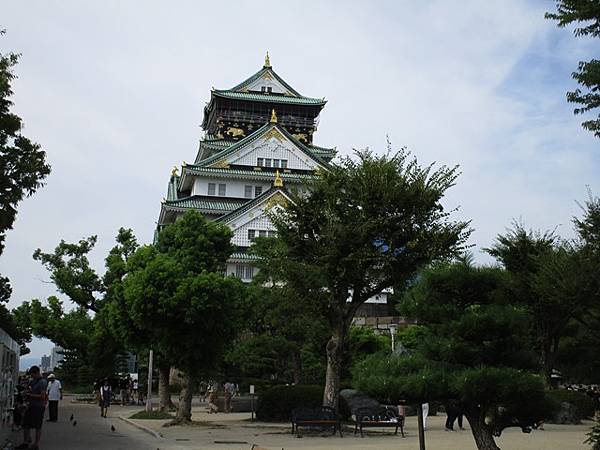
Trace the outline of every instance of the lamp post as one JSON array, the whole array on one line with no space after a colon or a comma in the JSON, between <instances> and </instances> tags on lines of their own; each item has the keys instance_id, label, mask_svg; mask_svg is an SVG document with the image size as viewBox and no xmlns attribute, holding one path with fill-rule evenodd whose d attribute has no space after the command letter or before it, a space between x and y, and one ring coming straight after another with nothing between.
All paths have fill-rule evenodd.
<instances>
[{"instance_id":1,"label":"lamp post","mask_svg":"<svg viewBox=\"0 0 600 450\"><path fill-rule=\"evenodd\" d=\"M391 345L392 353L394 353L395 349L395 336L397 328L396 324L390 324L389 329L391 336Z\"/></svg>"}]
</instances>

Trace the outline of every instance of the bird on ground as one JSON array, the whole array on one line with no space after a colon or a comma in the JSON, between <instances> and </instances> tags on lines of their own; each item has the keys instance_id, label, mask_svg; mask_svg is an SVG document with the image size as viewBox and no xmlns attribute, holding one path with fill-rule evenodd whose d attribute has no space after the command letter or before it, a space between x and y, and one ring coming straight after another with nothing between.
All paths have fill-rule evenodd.
<instances>
[{"instance_id":1,"label":"bird on ground","mask_svg":"<svg viewBox=\"0 0 600 450\"><path fill-rule=\"evenodd\" d=\"M77 424L77 422L75 419L72 424L74 426L78 425Z\"/></svg>"},{"instance_id":2,"label":"bird on ground","mask_svg":"<svg viewBox=\"0 0 600 450\"><path fill-rule=\"evenodd\" d=\"M113 432L117 431L116 430L114 426L115 425L111 425L111 431Z\"/></svg>"},{"instance_id":3,"label":"bird on ground","mask_svg":"<svg viewBox=\"0 0 600 450\"><path fill-rule=\"evenodd\" d=\"M69 420L70 421L72 422L74 420L74 416L72 413Z\"/></svg>"}]
</instances>

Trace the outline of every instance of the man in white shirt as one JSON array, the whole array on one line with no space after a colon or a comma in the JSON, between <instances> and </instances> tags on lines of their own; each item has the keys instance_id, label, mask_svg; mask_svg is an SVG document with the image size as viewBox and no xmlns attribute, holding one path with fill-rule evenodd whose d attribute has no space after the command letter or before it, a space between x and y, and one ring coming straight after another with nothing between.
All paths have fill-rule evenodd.
<instances>
[{"instance_id":1,"label":"man in white shirt","mask_svg":"<svg viewBox=\"0 0 600 450\"><path fill-rule=\"evenodd\" d=\"M48 377L47 393L48 395L49 422L57 422L58 418L58 405L59 401L63 399L62 391L62 387L60 381L55 379L55 375L51 373Z\"/></svg>"}]
</instances>

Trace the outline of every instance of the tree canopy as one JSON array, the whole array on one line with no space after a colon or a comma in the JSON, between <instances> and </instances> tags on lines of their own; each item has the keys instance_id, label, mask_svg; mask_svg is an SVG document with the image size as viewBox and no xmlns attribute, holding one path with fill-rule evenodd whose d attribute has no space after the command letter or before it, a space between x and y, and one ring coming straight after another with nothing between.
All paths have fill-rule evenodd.
<instances>
[{"instance_id":1,"label":"tree canopy","mask_svg":"<svg viewBox=\"0 0 600 450\"><path fill-rule=\"evenodd\" d=\"M409 355L371 356L357 366L354 375L355 387L388 402L407 402L417 403L435 400L454 403L467 416L478 450L497 450L493 436L499 436L503 429L515 425L529 432L543 417L546 408L543 379L535 374L537 357L531 350L528 331L530 318L524 309L511 303L505 272L499 268L473 267L465 262L437 265L424 271L402 299L400 310L403 315L418 322L420 337Z\"/></svg>"},{"instance_id":2,"label":"tree canopy","mask_svg":"<svg viewBox=\"0 0 600 450\"><path fill-rule=\"evenodd\" d=\"M600 37L600 3L596 0L556 0L557 11L553 13L546 13L545 18L556 20L559 27L565 27L574 23L579 25L574 30L574 35L578 37L589 36L596 38ZM577 81L582 88L567 93L567 101L581 106L574 110L575 115L597 110L600 105L600 60L592 59L592 60L579 62L578 70L572 73L573 79ZM582 123L583 128L593 132L596 137L600 137L600 113L598 118L587 120Z\"/></svg>"},{"instance_id":3,"label":"tree canopy","mask_svg":"<svg viewBox=\"0 0 600 450\"><path fill-rule=\"evenodd\" d=\"M277 230L277 237L271 245L256 249L261 259L258 264L261 269L295 289L309 291L311 296L321 299L332 334L326 346L327 365L324 405L337 406L343 349L351 322L359 306L371 297L392 286L401 285L413 276L418 269L434 260L450 257L462 249L470 233L468 222L452 221L440 201L444 194L454 183L458 175L457 168L442 167L435 170L430 166L422 168L405 149L396 153L378 156L368 151L357 152L354 158L346 157L322 172L316 181L307 186L307 194L292 194L292 202L284 208L272 210L271 219Z\"/></svg>"}]
</instances>

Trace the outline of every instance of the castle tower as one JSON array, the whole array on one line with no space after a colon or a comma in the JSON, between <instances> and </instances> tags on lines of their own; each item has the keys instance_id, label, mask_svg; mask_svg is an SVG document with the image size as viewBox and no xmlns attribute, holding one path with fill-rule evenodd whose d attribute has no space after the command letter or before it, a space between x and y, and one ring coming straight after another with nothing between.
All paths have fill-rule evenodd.
<instances>
[{"instance_id":1,"label":"castle tower","mask_svg":"<svg viewBox=\"0 0 600 450\"><path fill-rule=\"evenodd\" d=\"M287 189L299 187L303 181L313 178L316 170L326 170L329 162L335 155L335 149L319 147L313 144L313 137L318 125L318 116L327 101L303 96L289 85L274 71L267 53L263 67L253 75L233 88L225 90L212 89L210 99L205 108L202 126L206 133L200 144L193 164L184 164L179 175L177 168L173 169L168 185L166 198L161 205L157 231L166 224L173 223L177 217L190 209L200 212L208 219L220 221L230 227L234 233L233 242L238 248L227 263L227 275L232 274L245 281L251 280L254 272L247 250L254 238L272 236L274 229L265 213L272 205L289 201Z\"/></svg>"}]
</instances>

